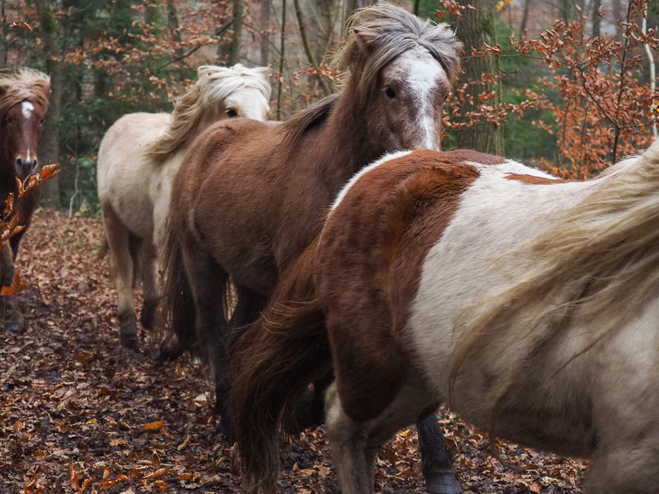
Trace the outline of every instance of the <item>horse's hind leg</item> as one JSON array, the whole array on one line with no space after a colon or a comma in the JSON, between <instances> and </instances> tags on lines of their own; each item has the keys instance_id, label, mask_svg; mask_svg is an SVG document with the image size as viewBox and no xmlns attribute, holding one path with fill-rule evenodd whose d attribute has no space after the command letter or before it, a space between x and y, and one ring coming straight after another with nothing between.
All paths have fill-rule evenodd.
<instances>
[{"instance_id":1,"label":"horse's hind leg","mask_svg":"<svg viewBox=\"0 0 659 494\"><path fill-rule=\"evenodd\" d=\"M140 322L143 328L147 330L154 329L156 311L158 304L157 260L156 248L149 242L144 241L140 252L142 265L143 295L144 299L140 316Z\"/></svg>"},{"instance_id":2,"label":"horse's hind leg","mask_svg":"<svg viewBox=\"0 0 659 494\"><path fill-rule=\"evenodd\" d=\"M227 289L228 275L197 243L182 244L185 270L189 279L196 310L195 328L199 345L204 353L210 366L215 383L216 393L216 407L222 418L226 417L226 413L230 388L226 373L227 367L227 324L223 299Z\"/></svg>"},{"instance_id":3,"label":"horse's hind leg","mask_svg":"<svg viewBox=\"0 0 659 494\"><path fill-rule=\"evenodd\" d=\"M113 208L103 206L103 217L113 268L114 280L118 298L117 316L120 323L120 341L123 346L136 352L140 352L137 332L137 315L134 308L132 291L133 283L133 260L130 249L130 232L121 222L112 209Z\"/></svg>"},{"instance_id":4,"label":"horse's hind leg","mask_svg":"<svg viewBox=\"0 0 659 494\"><path fill-rule=\"evenodd\" d=\"M352 420L345 412L340 400L336 384L332 384L328 390L326 397L326 419L327 433L332 459L338 475L339 481L343 494L369 494L373 492L375 462L377 453L377 446L369 445L365 424Z\"/></svg>"},{"instance_id":5,"label":"horse's hind leg","mask_svg":"<svg viewBox=\"0 0 659 494\"><path fill-rule=\"evenodd\" d=\"M455 477L455 470L451 461L449 451L433 410L431 413L427 414L416 424L418 432L420 450L422 461L422 472L426 482L426 490L434 494L458 494L462 491Z\"/></svg>"},{"instance_id":6,"label":"horse's hind leg","mask_svg":"<svg viewBox=\"0 0 659 494\"><path fill-rule=\"evenodd\" d=\"M343 494L369 494L373 492L374 484L374 465L378 449L399 430L407 425L414 423L428 406L428 395L427 390L413 386L403 386L393 401L385 407L375 416L370 419L358 422L350 418L341 401L336 383L328 389L326 400L326 418L327 432L334 465L336 467ZM363 400L368 400L369 396L364 396Z\"/></svg>"},{"instance_id":7,"label":"horse's hind leg","mask_svg":"<svg viewBox=\"0 0 659 494\"><path fill-rule=\"evenodd\" d=\"M585 491L590 494L656 494L659 490L659 447L657 443L657 433L642 435L637 435L625 438L615 438L607 444L603 444L598 448L605 451L596 452L592 459L590 468L586 476Z\"/></svg>"}]
</instances>

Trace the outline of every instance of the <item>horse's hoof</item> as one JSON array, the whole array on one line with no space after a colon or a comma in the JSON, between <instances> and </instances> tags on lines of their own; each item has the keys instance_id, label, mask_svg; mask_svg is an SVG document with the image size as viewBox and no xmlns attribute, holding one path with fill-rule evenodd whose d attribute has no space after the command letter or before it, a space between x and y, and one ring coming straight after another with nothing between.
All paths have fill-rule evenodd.
<instances>
[{"instance_id":1,"label":"horse's hoof","mask_svg":"<svg viewBox=\"0 0 659 494\"><path fill-rule=\"evenodd\" d=\"M426 478L426 491L433 494L459 494L463 492L453 473L439 473Z\"/></svg>"},{"instance_id":2,"label":"horse's hoof","mask_svg":"<svg viewBox=\"0 0 659 494\"><path fill-rule=\"evenodd\" d=\"M145 301L143 304L140 316L140 323L143 328L148 331L152 330L155 326L155 320L158 303L157 301Z\"/></svg>"},{"instance_id":3,"label":"horse's hoof","mask_svg":"<svg viewBox=\"0 0 659 494\"><path fill-rule=\"evenodd\" d=\"M24 328L22 324L18 322L12 321L11 322L7 322L5 326L6 330L8 330L14 332L22 332Z\"/></svg>"},{"instance_id":4,"label":"horse's hoof","mask_svg":"<svg viewBox=\"0 0 659 494\"><path fill-rule=\"evenodd\" d=\"M139 345L139 341L136 334L125 334L121 333L120 336L120 342L122 346L135 352L136 353L141 353L140 347Z\"/></svg>"},{"instance_id":5,"label":"horse's hoof","mask_svg":"<svg viewBox=\"0 0 659 494\"><path fill-rule=\"evenodd\" d=\"M166 335L161 344L159 350L158 360L162 362L171 362L177 360L185 351L183 346L178 339L175 334L171 333Z\"/></svg>"}]
</instances>

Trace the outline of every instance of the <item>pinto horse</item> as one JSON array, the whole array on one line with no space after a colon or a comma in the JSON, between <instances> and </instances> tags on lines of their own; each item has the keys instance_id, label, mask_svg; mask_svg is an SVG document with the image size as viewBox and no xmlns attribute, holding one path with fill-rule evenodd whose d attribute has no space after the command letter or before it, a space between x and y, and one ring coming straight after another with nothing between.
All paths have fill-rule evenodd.
<instances>
[{"instance_id":1,"label":"pinto horse","mask_svg":"<svg viewBox=\"0 0 659 494\"><path fill-rule=\"evenodd\" d=\"M326 394L327 435L343 494L372 493L376 451L389 437L439 402L447 403L469 421L496 436L563 455L592 458L586 484L588 492L601 494L656 493L659 482L659 389L657 324L659 317L659 147L658 140L644 154L593 180L566 183L514 162L470 151L401 153L376 163L355 177L336 200L321 234L282 278L263 316L236 343L231 365L234 378L229 410L249 482L272 492L277 474L278 425L290 416L294 401L313 377L333 363L336 379Z\"/></svg>"},{"instance_id":2,"label":"pinto horse","mask_svg":"<svg viewBox=\"0 0 659 494\"><path fill-rule=\"evenodd\" d=\"M38 152L43 119L48 107L50 92L50 78L39 71L23 68L16 75L0 77L0 203L3 207L10 193L18 197L17 179L25 182L28 176L39 169ZM14 265L20 241L30 225L32 214L36 208L41 195L41 186L38 185L14 207L18 218L18 224L24 227L22 231L13 236L0 252L0 285L9 287L15 271ZM20 331L23 327L23 317L17 306L16 296L3 297L5 328Z\"/></svg>"},{"instance_id":3,"label":"pinto horse","mask_svg":"<svg viewBox=\"0 0 659 494\"><path fill-rule=\"evenodd\" d=\"M387 152L404 149L439 148L443 104L459 65L460 44L449 27L420 20L400 7L382 4L359 11L350 20L347 37L338 59L349 75L342 93L331 96L276 128L258 122L243 120L223 122L212 127L197 140L176 177L172 193L166 275L170 319L180 340L191 344L197 341L210 365L215 381L218 412L225 416L229 385L226 375L226 360L231 338L229 332L255 321L281 275L299 256L322 228L324 215L333 198L355 172ZM433 410L420 425L424 447L424 469L431 491L445 493L460 492ZM228 323L229 280L236 285L237 303ZM322 397L314 405L322 416Z\"/></svg>"},{"instance_id":4,"label":"pinto horse","mask_svg":"<svg viewBox=\"0 0 659 494\"><path fill-rule=\"evenodd\" d=\"M111 254L116 288L118 293L118 318L121 324L120 337L121 344L138 352L137 317L133 304L133 281L135 266L139 264L142 272L144 299L140 322L147 329L152 329L159 297L157 283L157 262L163 251L166 216L169 205L171 182L194 138L216 121L236 117L245 117L263 121L268 113L271 87L268 81L269 68L247 68L239 64L229 68L205 65L198 68L198 80L177 103L172 114L161 113L157 114L139 113L125 115L108 130L101 143L98 161L98 193L102 209L108 247Z\"/></svg>"}]
</instances>

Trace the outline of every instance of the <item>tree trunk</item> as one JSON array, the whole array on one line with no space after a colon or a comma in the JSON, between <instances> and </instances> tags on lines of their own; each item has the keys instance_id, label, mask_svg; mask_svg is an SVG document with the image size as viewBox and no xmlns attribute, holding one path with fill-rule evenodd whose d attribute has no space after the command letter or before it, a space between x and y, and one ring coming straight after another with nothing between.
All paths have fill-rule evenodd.
<instances>
[{"instance_id":1,"label":"tree trunk","mask_svg":"<svg viewBox=\"0 0 659 494\"><path fill-rule=\"evenodd\" d=\"M462 17L455 22L456 34L464 45L465 53L470 54L473 48L481 50L484 42L493 47L496 43L494 28L494 0L458 0L461 5L472 5L475 9L466 9L462 11ZM470 127L455 130L459 147L497 155L504 155L502 126L481 121L476 123L464 116L463 121L469 123ZM486 82L484 86L471 83L467 86L465 98L461 103L461 113L465 116L468 112L479 111L480 94L494 92L495 98L486 100L486 104L498 107L500 103L499 88L497 83ZM496 59L491 55L483 57L469 57L463 64L464 74L463 81L481 81L485 75L497 75ZM473 104L468 103L473 100Z\"/></svg>"},{"instance_id":2,"label":"tree trunk","mask_svg":"<svg viewBox=\"0 0 659 494\"><path fill-rule=\"evenodd\" d=\"M8 55L7 34L5 26L6 22L2 21L5 19L6 12L5 5L5 0L0 0L0 67L7 67Z\"/></svg>"},{"instance_id":3,"label":"tree trunk","mask_svg":"<svg viewBox=\"0 0 659 494\"><path fill-rule=\"evenodd\" d=\"M601 17L598 13L602 5L602 0L593 0L592 7L592 28L591 35L594 37L600 36L601 32Z\"/></svg>"},{"instance_id":4,"label":"tree trunk","mask_svg":"<svg viewBox=\"0 0 659 494\"><path fill-rule=\"evenodd\" d=\"M527 28L530 9L530 6L531 0L524 0L523 9L523 14L521 23L520 28L520 35L524 33L524 32Z\"/></svg>"},{"instance_id":5,"label":"tree trunk","mask_svg":"<svg viewBox=\"0 0 659 494\"><path fill-rule=\"evenodd\" d=\"M624 27L621 26L621 23L624 19L623 0L613 0L612 5L613 15L613 19L616 26L616 38L618 41L622 41L622 35L624 31Z\"/></svg>"},{"instance_id":6,"label":"tree trunk","mask_svg":"<svg viewBox=\"0 0 659 494\"><path fill-rule=\"evenodd\" d=\"M572 0L560 0L559 5L561 18L564 20L566 24L569 24L572 20L574 16L574 5Z\"/></svg>"},{"instance_id":7,"label":"tree trunk","mask_svg":"<svg viewBox=\"0 0 659 494\"><path fill-rule=\"evenodd\" d=\"M285 60L285 50L286 16L286 8L287 0L282 0L282 14L280 46L279 75L278 79L277 100L277 120L280 121L282 116L281 109L281 102L283 87L282 88L283 75L283 71Z\"/></svg>"},{"instance_id":8,"label":"tree trunk","mask_svg":"<svg viewBox=\"0 0 659 494\"><path fill-rule=\"evenodd\" d=\"M299 27L300 37L309 62L316 72L318 80L326 97L333 93L326 78L320 73L319 66L314 53L311 47L307 33L306 26L300 3L300 0L293 0Z\"/></svg>"},{"instance_id":9,"label":"tree trunk","mask_svg":"<svg viewBox=\"0 0 659 494\"><path fill-rule=\"evenodd\" d=\"M51 79L51 92L49 109L44 119L39 155L41 164L57 163L59 159L59 138L58 121L60 116L62 89L62 70L59 58L60 53L57 21L55 17L49 0L36 0L35 4L41 25L44 53L46 57L46 71ZM60 200L58 176L43 183L42 202L49 206L59 208L61 204Z\"/></svg>"},{"instance_id":10,"label":"tree trunk","mask_svg":"<svg viewBox=\"0 0 659 494\"><path fill-rule=\"evenodd\" d=\"M260 58L261 66L268 66L269 62L270 42L270 31L271 7L270 0L261 0L261 27Z\"/></svg>"},{"instance_id":11,"label":"tree trunk","mask_svg":"<svg viewBox=\"0 0 659 494\"><path fill-rule=\"evenodd\" d=\"M240 50L242 33L243 11L243 7L242 0L233 0L233 7L232 22L233 34L229 48L228 61L228 65L232 66L240 61Z\"/></svg>"}]
</instances>

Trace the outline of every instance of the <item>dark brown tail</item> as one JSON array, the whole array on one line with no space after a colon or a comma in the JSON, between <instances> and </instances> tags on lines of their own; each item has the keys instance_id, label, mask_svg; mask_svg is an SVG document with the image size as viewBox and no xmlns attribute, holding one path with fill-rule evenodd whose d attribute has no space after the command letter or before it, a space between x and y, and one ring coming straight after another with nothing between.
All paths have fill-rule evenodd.
<instances>
[{"instance_id":1,"label":"dark brown tail","mask_svg":"<svg viewBox=\"0 0 659 494\"><path fill-rule=\"evenodd\" d=\"M253 324L235 344L230 363L230 374L233 379L229 405L229 418L234 435L239 445L246 482L250 485L262 487L266 492L274 490L279 468L279 437L284 423L291 420L297 400L310 383L324 375L331 369L331 355L323 314L317 303L313 278L317 242L314 242L283 276L261 318Z\"/></svg>"},{"instance_id":2,"label":"dark brown tail","mask_svg":"<svg viewBox=\"0 0 659 494\"><path fill-rule=\"evenodd\" d=\"M161 318L161 326L168 325L176 334L183 349L196 353L197 341L195 326L196 316L196 310L188 278L184 268L182 248L173 229L168 227L166 235L166 242L163 261L164 279L164 295L160 312ZM164 356L168 359L172 356Z\"/></svg>"}]
</instances>

